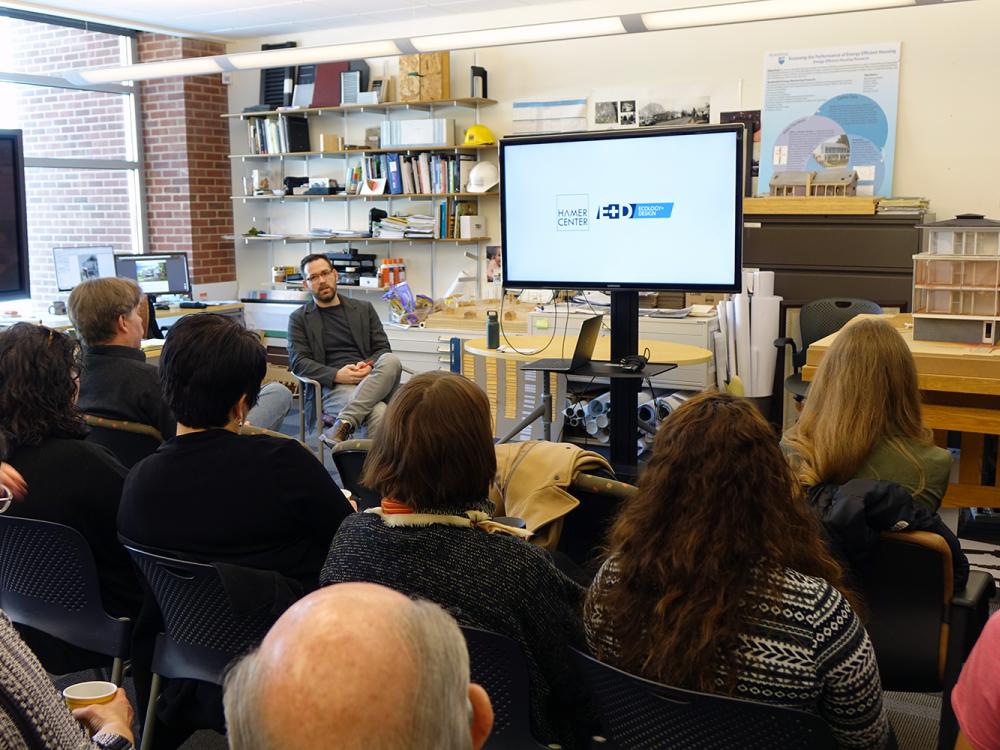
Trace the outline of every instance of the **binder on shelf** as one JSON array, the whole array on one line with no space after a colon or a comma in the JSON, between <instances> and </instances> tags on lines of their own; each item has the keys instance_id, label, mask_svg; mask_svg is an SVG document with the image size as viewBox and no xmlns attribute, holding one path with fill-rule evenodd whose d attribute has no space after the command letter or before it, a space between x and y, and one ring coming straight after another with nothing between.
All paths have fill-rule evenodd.
<instances>
[{"instance_id":1,"label":"binder on shelf","mask_svg":"<svg viewBox=\"0 0 1000 750\"><path fill-rule=\"evenodd\" d=\"M398 153L388 154L388 182L390 194L401 194L403 191L400 158Z\"/></svg>"},{"instance_id":2,"label":"binder on shelf","mask_svg":"<svg viewBox=\"0 0 1000 750\"><path fill-rule=\"evenodd\" d=\"M402 192L408 194L412 194L416 192L414 177L414 168L411 157L402 157L401 164Z\"/></svg>"},{"instance_id":3,"label":"binder on shelf","mask_svg":"<svg viewBox=\"0 0 1000 750\"><path fill-rule=\"evenodd\" d=\"M312 101L310 107L328 107L341 106L341 89L340 74L349 70L349 62L339 62L323 63L316 65Z\"/></svg>"},{"instance_id":4,"label":"binder on shelf","mask_svg":"<svg viewBox=\"0 0 1000 750\"><path fill-rule=\"evenodd\" d=\"M309 152L311 149L308 119L303 115L286 115L281 118L285 135L285 153L298 152Z\"/></svg>"},{"instance_id":5,"label":"binder on shelf","mask_svg":"<svg viewBox=\"0 0 1000 750\"><path fill-rule=\"evenodd\" d=\"M299 65L296 71L295 84L291 104L294 107L301 107L303 108L311 106L314 93L314 86L316 71L316 64L309 65Z\"/></svg>"}]
</instances>

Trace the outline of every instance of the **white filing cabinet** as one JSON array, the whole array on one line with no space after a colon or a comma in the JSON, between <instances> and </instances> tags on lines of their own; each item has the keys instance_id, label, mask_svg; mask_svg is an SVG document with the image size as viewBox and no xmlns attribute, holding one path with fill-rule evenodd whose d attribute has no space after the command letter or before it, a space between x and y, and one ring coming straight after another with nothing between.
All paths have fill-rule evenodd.
<instances>
[{"instance_id":1,"label":"white filing cabinet","mask_svg":"<svg viewBox=\"0 0 1000 750\"><path fill-rule=\"evenodd\" d=\"M415 328L405 328L382 322L393 351L400 359L404 366L415 372L434 370L448 370L450 366L450 341L451 337L474 338L478 335L465 331L434 330ZM302 302L279 303L275 302L257 303L250 302L245 304L245 312L247 328L265 331L268 346L286 346L289 315L301 306Z\"/></svg>"},{"instance_id":2,"label":"white filing cabinet","mask_svg":"<svg viewBox=\"0 0 1000 750\"><path fill-rule=\"evenodd\" d=\"M639 337L697 346L714 352L712 334L719 329L717 317L701 318L655 318L639 316ZM681 366L652 379L653 386L660 388L691 390L701 390L715 383L715 366L714 357L706 363ZM571 312L567 324L566 313L561 309L557 315L549 311L529 313L529 332L533 335L553 335L561 338L565 326L567 335L576 336L579 332L582 322L592 315L588 310L584 313ZM610 326L610 316L605 314L605 323ZM567 349L565 357L569 357L573 350ZM602 334L611 335L606 328Z\"/></svg>"}]
</instances>

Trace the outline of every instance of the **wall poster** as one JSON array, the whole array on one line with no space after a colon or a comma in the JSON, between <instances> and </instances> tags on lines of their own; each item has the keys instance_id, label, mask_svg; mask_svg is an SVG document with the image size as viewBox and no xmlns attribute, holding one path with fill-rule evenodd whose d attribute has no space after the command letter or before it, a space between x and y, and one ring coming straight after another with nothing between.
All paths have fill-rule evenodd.
<instances>
[{"instance_id":1,"label":"wall poster","mask_svg":"<svg viewBox=\"0 0 1000 750\"><path fill-rule=\"evenodd\" d=\"M858 174L857 195L891 196L899 79L900 42L771 53L766 56L764 104L762 116L763 143L759 175L759 192L767 193L772 174L784 171L815 171L846 166Z\"/></svg>"}]
</instances>

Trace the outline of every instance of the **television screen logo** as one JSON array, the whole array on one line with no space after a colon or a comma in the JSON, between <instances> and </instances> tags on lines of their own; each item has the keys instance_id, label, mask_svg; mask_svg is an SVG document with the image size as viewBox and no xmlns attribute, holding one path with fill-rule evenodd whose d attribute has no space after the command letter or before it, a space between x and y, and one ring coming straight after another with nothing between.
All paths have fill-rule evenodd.
<instances>
[{"instance_id":1,"label":"television screen logo","mask_svg":"<svg viewBox=\"0 0 1000 750\"><path fill-rule=\"evenodd\" d=\"M672 216L673 202L665 203L611 203L598 207L596 220L645 219L668 219Z\"/></svg>"},{"instance_id":2,"label":"television screen logo","mask_svg":"<svg viewBox=\"0 0 1000 750\"><path fill-rule=\"evenodd\" d=\"M557 195L556 226L557 231L589 231L589 194L567 194L563 195Z\"/></svg>"}]
</instances>

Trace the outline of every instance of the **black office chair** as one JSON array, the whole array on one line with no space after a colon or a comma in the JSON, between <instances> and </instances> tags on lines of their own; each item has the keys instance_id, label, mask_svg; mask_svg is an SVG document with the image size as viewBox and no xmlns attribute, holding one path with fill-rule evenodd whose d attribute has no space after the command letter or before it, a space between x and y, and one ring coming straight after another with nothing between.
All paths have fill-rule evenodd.
<instances>
[{"instance_id":1,"label":"black office chair","mask_svg":"<svg viewBox=\"0 0 1000 750\"><path fill-rule=\"evenodd\" d=\"M989 602L996 590L994 579L984 572L972 570L964 591L954 592L951 551L943 537L929 532L883 532L878 546L857 572L863 598L868 610L866 626L877 657L883 690L942 693L939 738L939 749L954 747L958 727L951 705L950 695L966 659L989 617Z\"/></svg>"},{"instance_id":2,"label":"black office chair","mask_svg":"<svg viewBox=\"0 0 1000 750\"><path fill-rule=\"evenodd\" d=\"M86 437L87 441L100 445L111 451L126 468L131 468L141 460L155 452L163 441L161 433L154 427L140 423L111 419L85 413L84 419L90 429Z\"/></svg>"},{"instance_id":3,"label":"black office chair","mask_svg":"<svg viewBox=\"0 0 1000 750\"><path fill-rule=\"evenodd\" d=\"M810 383L803 381L801 371L806 362L808 348L813 343L839 330L850 320L860 314L882 314L882 308L877 303L868 300L852 298L825 298L808 302L801 308L799 322L802 344L801 350L797 347L794 339L790 337L775 338L774 345L780 349L790 345L792 349L793 374L785 379L785 387L793 396L797 402L804 401Z\"/></svg>"},{"instance_id":4,"label":"black office chair","mask_svg":"<svg viewBox=\"0 0 1000 750\"><path fill-rule=\"evenodd\" d=\"M469 652L472 681L482 686L489 695L494 711L494 725L490 737L485 746L485 750L527 750L547 747L531 736L529 715L530 708L529 679L525 655L517 642L503 635L472 627L461 627Z\"/></svg>"},{"instance_id":5,"label":"black office chair","mask_svg":"<svg viewBox=\"0 0 1000 750\"><path fill-rule=\"evenodd\" d=\"M776 707L735 698L701 693L670 687L626 673L575 650L573 654L592 690L605 735L618 750L706 750L772 750L776 748L800 748L812 750L834 750L835 744L829 727L820 717L798 710Z\"/></svg>"},{"instance_id":6,"label":"black office chair","mask_svg":"<svg viewBox=\"0 0 1000 750\"><path fill-rule=\"evenodd\" d=\"M156 716L156 700L160 690L162 678L189 679L221 685L228 664L260 643L279 615L267 607L242 616L235 611L218 570L212 565L184 561L125 546L147 582L161 612L165 631L157 636L152 665L153 676L140 750L151 748Z\"/></svg>"},{"instance_id":7,"label":"black office chair","mask_svg":"<svg viewBox=\"0 0 1000 750\"><path fill-rule=\"evenodd\" d=\"M350 492L357 503L359 511L379 506L381 501L380 494L360 483L360 479L365 459L371 447L371 439L353 439L339 443L331 448L331 455L341 480L342 486Z\"/></svg>"},{"instance_id":8,"label":"black office chair","mask_svg":"<svg viewBox=\"0 0 1000 750\"><path fill-rule=\"evenodd\" d=\"M638 491L635 486L610 478L591 474L579 473L567 490L581 503L564 517L562 529L556 550L570 558L573 562L591 575L595 575L600 564L600 549L605 540L608 529L622 505Z\"/></svg>"},{"instance_id":9,"label":"black office chair","mask_svg":"<svg viewBox=\"0 0 1000 750\"><path fill-rule=\"evenodd\" d=\"M34 629L77 648L105 656L112 666L111 679L117 686L122 684L123 662L128 658L132 626L131 619L111 617L103 608L94 558L88 543L78 531L68 526L45 521L0 515L0 607L14 623ZM102 661L93 667L101 670L108 665Z\"/></svg>"}]
</instances>

